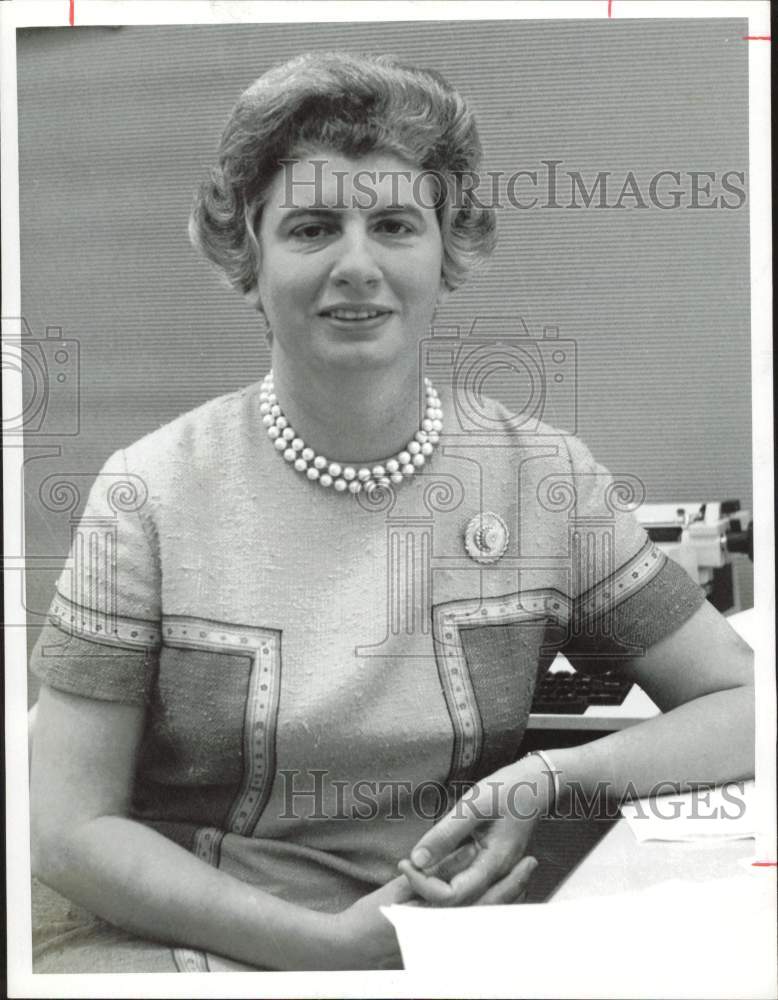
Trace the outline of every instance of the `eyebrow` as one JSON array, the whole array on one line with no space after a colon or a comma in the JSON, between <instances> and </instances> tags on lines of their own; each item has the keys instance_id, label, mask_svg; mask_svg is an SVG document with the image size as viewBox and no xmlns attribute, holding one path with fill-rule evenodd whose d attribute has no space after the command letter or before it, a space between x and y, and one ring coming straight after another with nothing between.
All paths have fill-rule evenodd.
<instances>
[{"instance_id":1,"label":"eyebrow","mask_svg":"<svg viewBox=\"0 0 778 1000\"><path fill-rule=\"evenodd\" d=\"M346 207L332 208L320 206L312 206L308 208L296 208L287 210L281 207L283 214L279 224L286 225L301 217L329 219L341 216ZM410 214L419 221L423 221L423 214L415 204L392 204L384 207L376 206L366 209L372 215Z\"/></svg>"},{"instance_id":2,"label":"eyebrow","mask_svg":"<svg viewBox=\"0 0 778 1000\"><path fill-rule=\"evenodd\" d=\"M417 205L411 203L409 204L393 204L380 208L371 209L377 214L399 214L403 213L412 215L420 220L424 217Z\"/></svg>"}]
</instances>

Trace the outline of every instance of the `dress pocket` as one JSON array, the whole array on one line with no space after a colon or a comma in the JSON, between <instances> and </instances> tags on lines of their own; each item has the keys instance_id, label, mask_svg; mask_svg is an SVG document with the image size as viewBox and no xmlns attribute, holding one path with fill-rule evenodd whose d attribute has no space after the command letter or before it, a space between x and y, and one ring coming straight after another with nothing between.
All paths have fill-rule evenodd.
<instances>
[{"instance_id":1,"label":"dress pocket","mask_svg":"<svg viewBox=\"0 0 778 1000\"><path fill-rule=\"evenodd\" d=\"M158 807L150 811L158 818L174 817L213 822L234 833L251 833L267 798L275 772L275 742L280 684L281 632L187 618L163 620L163 644L159 654L159 668L151 694L139 772L139 800L148 802L150 789Z\"/></svg>"},{"instance_id":2,"label":"dress pocket","mask_svg":"<svg viewBox=\"0 0 778 1000\"><path fill-rule=\"evenodd\" d=\"M555 596L553 592L538 591L450 602L433 607L433 636L438 671L454 733L454 743L448 782L476 781L516 759L527 722L550 617L546 606Z\"/></svg>"}]
</instances>

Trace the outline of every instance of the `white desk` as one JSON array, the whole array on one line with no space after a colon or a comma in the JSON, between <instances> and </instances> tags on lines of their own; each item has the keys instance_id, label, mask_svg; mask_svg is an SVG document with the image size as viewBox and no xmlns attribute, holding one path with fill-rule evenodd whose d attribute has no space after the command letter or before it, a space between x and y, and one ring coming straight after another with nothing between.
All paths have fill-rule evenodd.
<instances>
[{"instance_id":1,"label":"white desk","mask_svg":"<svg viewBox=\"0 0 778 1000\"><path fill-rule=\"evenodd\" d=\"M581 899L643 889L663 881L676 878L697 881L703 881L740 874L743 870L738 860L753 854L753 840L738 840L726 841L712 846L703 843L657 842L638 843L626 820L621 819L603 838L583 861L559 887L552 896L553 902Z\"/></svg>"}]
</instances>

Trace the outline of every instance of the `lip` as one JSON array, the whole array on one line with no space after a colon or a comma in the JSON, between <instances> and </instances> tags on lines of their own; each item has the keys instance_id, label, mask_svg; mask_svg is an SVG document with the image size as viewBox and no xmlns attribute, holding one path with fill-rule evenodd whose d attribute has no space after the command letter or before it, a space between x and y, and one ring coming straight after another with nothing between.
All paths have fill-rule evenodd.
<instances>
[{"instance_id":1,"label":"lip","mask_svg":"<svg viewBox=\"0 0 778 1000\"><path fill-rule=\"evenodd\" d=\"M372 323L385 318L395 311L379 303L369 302L355 302L343 301L326 306L319 310L318 315L331 321L348 325L355 324ZM366 312L378 315L372 315L362 318L348 318L336 316L332 314L340 311L348 313L361 313Z\"/></svg>"}]
</instances>

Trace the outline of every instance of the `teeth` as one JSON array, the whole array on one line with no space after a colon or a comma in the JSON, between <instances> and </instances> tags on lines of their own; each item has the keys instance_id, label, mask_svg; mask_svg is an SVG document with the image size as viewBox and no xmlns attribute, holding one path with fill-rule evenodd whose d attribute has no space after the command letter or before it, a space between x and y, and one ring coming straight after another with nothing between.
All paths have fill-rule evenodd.
<instances>
[{"instance_id":1,"label":"teeth","mask_svg":"<svg viewBox=\"0 0 778 1000\"><path fill-rule=\"evenodd\" d=\"M335 318L343 320L362 320L374 318L381 314L378 310L359 309L359 310L338 309L328 310L328 314Z\"/></svg>"}]
</instances>

